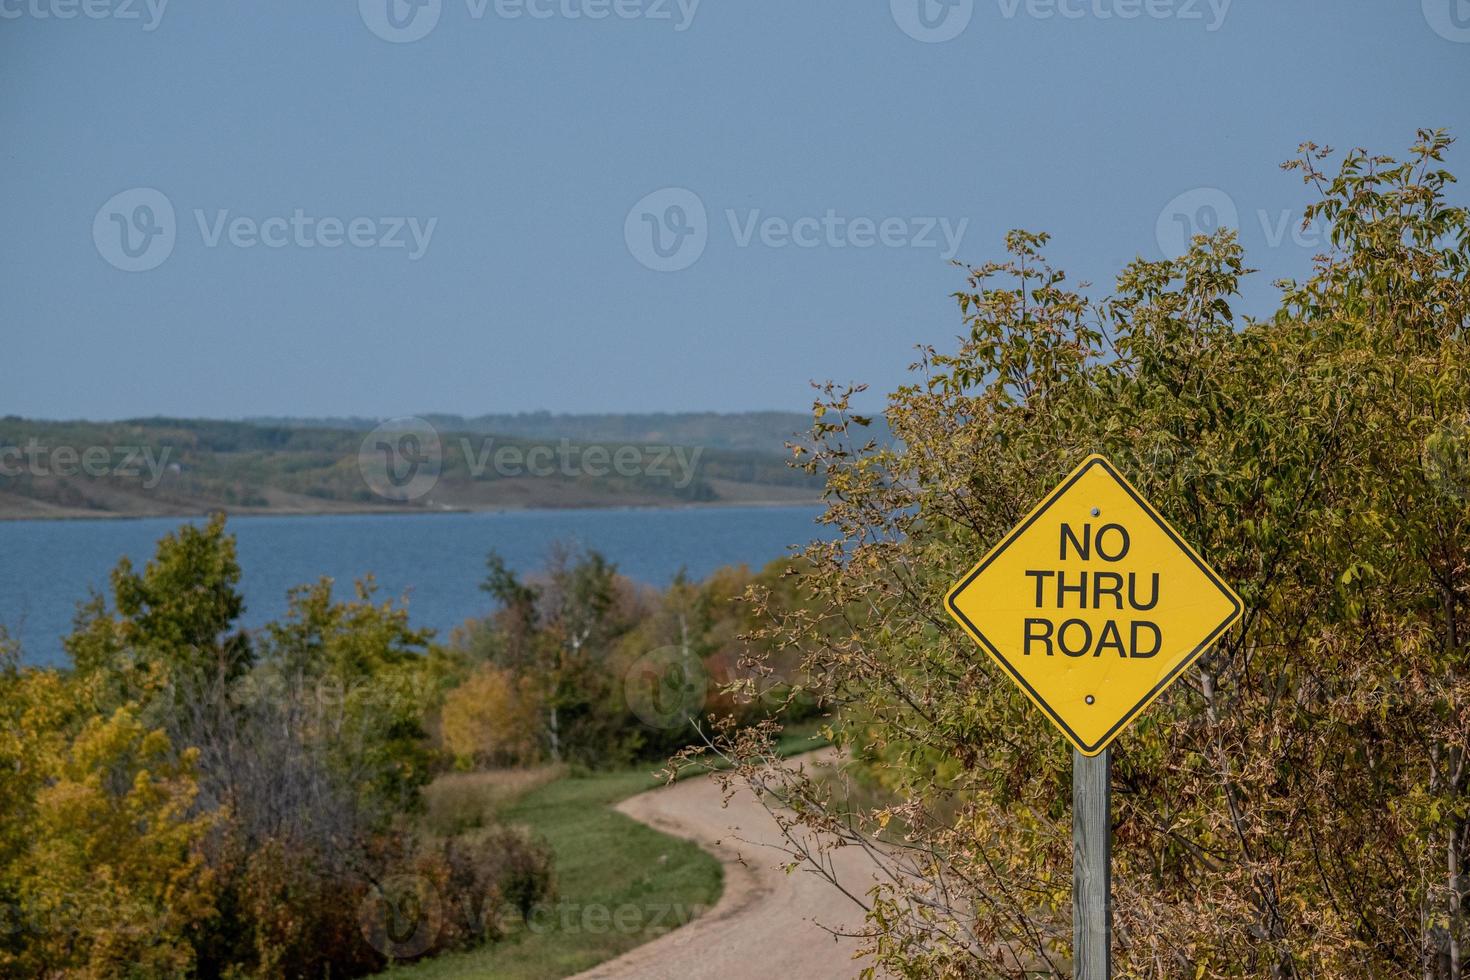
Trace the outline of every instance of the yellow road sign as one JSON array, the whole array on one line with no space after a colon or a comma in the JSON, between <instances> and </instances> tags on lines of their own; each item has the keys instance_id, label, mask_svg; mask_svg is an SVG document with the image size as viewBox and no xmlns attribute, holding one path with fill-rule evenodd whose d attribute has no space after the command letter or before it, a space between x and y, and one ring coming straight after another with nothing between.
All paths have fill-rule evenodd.
<instances>
[{"instance_id":1,"label":"yellow road sign","mask_svg":"<svg viewBox=\"0 0 1470 980\"><path fill-rule=\"evenodd\" d=\"M1101 456L1089 456L951 590L945 602L950 613L1063 732L1082 755L1093 756L1101 751L1241 616L1241 600L1122 475Z\"/></svg>"}]
</instances>

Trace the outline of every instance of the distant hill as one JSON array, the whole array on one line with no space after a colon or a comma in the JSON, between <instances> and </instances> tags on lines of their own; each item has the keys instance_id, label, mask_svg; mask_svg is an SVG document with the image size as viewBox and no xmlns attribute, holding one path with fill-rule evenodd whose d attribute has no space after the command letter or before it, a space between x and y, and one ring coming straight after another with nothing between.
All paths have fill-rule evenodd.
<instances>
[{"instance_id":1,"label":"distant hill","mask_svg":"<svg viewBox=\"0 0 1470 980\"><path fill-rule=\"evenodd\" d=\"M541 413L477 418L432 417L440 445L434 461L440 473L425 492L401 503L376 493L363 473L362 460L375 458L364 438L377 421L353 419L227 421L159 418L100 423L0 419L0 518L191 515L221 508L232 513L321 513L808 502L819 499L819 482L788 465L782 443L805 422L795 413L753 413L742 415L555 416Z\"/></svg>"},{"instance_id":2,"label":"distant hill","mask_svg":"<svg viewBox=\"0 0 1470 980\"><path fill-rule=\"evenodd\" d=\"M422 416L439 430L503 436L533 440L565 438L580 442L599 443L645 442L704 447L708 449L784 453L784 445L810 429L812 419L809 413L772 411L732 413L555 414L544 412L482 415L470 418L456 415L432 414ZM266 418L247 419L254 424L292 428L329 428L357 431L371 430L381 420L358 418Z\"/></svg>"}]
</instances>

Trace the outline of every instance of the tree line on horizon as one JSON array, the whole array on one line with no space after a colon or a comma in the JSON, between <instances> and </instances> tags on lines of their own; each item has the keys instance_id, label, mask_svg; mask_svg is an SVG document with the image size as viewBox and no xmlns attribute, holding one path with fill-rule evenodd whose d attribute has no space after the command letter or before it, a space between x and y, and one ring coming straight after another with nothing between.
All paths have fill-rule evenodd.
<instances>
[{"instance_id":1,"label":"tree line on horizon","mask_svg":"<svg viewBox=\"0 0 1470 980\"><path fill-rule=\"evenodd\" d=\"M114 422L43 422L10 416L0 419L0 517L43 517L50 513L113 515L189 515L224 509L233 512L368 510L409 512L506 507L616 506L817 499L819 483L788 465L789 454L779 442L763 450L713 448L703 444L645 439L583 441L569 435L521 436L441 427L435 460L438 476L432 491L406 500L384 495L363 473L364 432L353 429L196 419L149 419ZM496 465L496 452L511 452L520 463L510 471ZM550 455L535 472L525 461L534 451Z\"/></svg>"}]
</instances>

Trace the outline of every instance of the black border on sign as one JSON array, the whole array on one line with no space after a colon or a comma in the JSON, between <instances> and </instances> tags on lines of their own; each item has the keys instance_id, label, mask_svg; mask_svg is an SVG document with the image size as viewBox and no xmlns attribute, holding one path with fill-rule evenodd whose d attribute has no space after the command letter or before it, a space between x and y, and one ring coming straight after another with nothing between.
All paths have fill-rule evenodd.
<instances>
[{"instance_id":1,"label":"black border on sign","mask_svg":"<svg viewBox=\"0 0 1470 980\"><path fill-rule=\"evenodd\" d=\"M1174 530L1168 523L1104 457L1092 454L1034 508L1031 514L986 555L946 596L946 605L950 612L1026 692L1032 701L1040 707L1084 755L1091 756L1098 754L1190 665L1241 617L1243 605L1239 598ZM955 604L955 599L996 559L1002 554L1093 466L1101 466L1221 592L1232 605L1232 612L1191 652L1095 743L1084 742L1037 692L984 634Z\"/></svg>"}]
</instances>

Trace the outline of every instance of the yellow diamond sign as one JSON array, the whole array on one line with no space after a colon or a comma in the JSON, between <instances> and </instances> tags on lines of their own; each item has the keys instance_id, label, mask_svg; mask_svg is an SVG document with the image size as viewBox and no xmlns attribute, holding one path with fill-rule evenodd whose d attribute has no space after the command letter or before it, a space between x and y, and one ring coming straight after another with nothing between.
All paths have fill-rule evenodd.
<instances>
[{"instance_id":1,"label":"yellow diamond sign","mask_svg":"<svg viewBox=\"0 0 1470 980\"><path fill-rule=\"evenodd\" d=\"M1100 455L1087 458L951 590L945 603L951 614L1086 756L1097 755L1240 617L1243 605L1236 595L1126 479Z\"/></svg>"}]
</instances>

